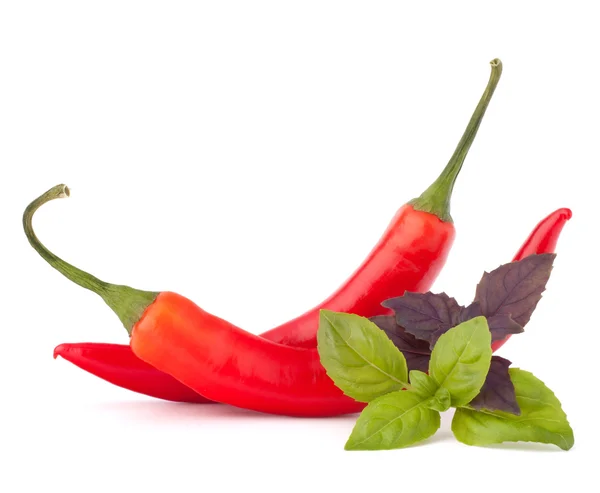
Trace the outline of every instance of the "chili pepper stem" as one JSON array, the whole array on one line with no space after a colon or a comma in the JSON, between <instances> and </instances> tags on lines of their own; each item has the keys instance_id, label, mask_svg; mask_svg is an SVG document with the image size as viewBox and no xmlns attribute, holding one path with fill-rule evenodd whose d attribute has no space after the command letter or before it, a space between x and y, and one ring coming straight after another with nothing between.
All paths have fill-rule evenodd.
<instances>
[{"instance_id":1,"label":"chili pepper stem","mask_svg":"<svg viewBox=\"0 0 600 493\"><path fill-rule=\"evenodd\" d=\"M58 198L65 198L70 196L70 190L66 185L61 184L52 188L30 203L23 215L23 227L30 244L51 266L73 282L99 295L117 315L130 335L134 325L140 318L145 310L155 299L160 293L137 290L128 286L111 284L103 281L88 273L66 262L48 250L37 237L32 226L32 219L34 214L43 204Z\"/></svg>"},{"instance_id":2,"label":"chili pepper stem","mask_svg":"<svg viewBox=\"0 0 600 493\"><path fill-rule=\"evenodd\" d=\"M495 59L490 62L491 66L491 74L486 88L450 160L440 175L428 189L419 197L409 202L414 209L435 214L443 221L452 222L452 218L450 214L450 200L455 182L478 130L489 103L502 74L502 63L499 59Z\"/></svg>"}]
</instances>

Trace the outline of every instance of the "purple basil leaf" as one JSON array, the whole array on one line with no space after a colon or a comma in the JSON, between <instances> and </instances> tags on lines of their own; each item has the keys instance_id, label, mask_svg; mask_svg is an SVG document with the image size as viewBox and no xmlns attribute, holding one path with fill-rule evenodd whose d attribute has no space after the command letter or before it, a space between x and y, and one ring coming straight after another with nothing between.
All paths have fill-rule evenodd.
<instances>
[{"instance_id":1,"label":"purple basil leaf","mask_svg":"<svg viewBox=\"0 0 600 493\"><path fill-rule=\"evenodd\" d=\"M395 346L403 353L409 370L419 370L424 372L428 371L430 356L430 348L427 341L420 340L405 331L396 321L393 315L387 316L383 315L371 317L370 320L386 333Z\"/></svg>"},{"instance_id":2,"label":"purple basil leaf","mask_svg":"<svg viewBox=\"0 0 600 493\"><path fill-rule=\"evenodd\" d=\"M459 316L459 323L464 322L476 317L483 315L480 304L476 301L466 307L462 307Z\"/></svg>"},{"instance_id":3,"label":"purple basil leaf","mask_svg":"<svg viewBox=\"0 0 600 493\"><path fill-rule=\"evenodd\" d=\"M386 300L381 305L394 310L396 321L405 331L419 339L430 342L434 333L443 328L449 329L457 324L461 309L455 299L450 297L444 293L436 294L430 292L424 293L417 293L407 292L402 296Z\"/></svg>"},{"instance_id":4,"label":"purple basil leaf","mask_svg":"<svg viewBox=\"0 0 600 493\"><path fill-rule=\"evenodd\" d=\"M507 335L520 333L524 331L523 327L512 319L511 315L505 314L497 314L495 315L486 317L489 328L492 335L492 342L505 339ZM459 316L459 322L461 323L481 315L483 314L479 302L473 302L472 304L461 309ZM432 341L433 344L443 332L435 333L435 337Z\"/></svg>"},{"instance_id":5,"label":"purple basil leaf","mask_svg":"<svg viewBox=\"0 0 600 493\"><path fill-rule=\"evenodd\" d=\"M506 314L497 314L487 318L488 325L492 336L492 342L494 342L505 339L508 335L521 333L525 330L521 325L514 321L510 315Z\"/></svg>"},{"instance_id":6,"label":"purple basil leaf","mask_svg":"<svg viewBox=\"0 0 600 493\"><path fill-rule=\"evenodd\" d=\"M544 291L552 269L552 265L556 254L533 254L521 260L503 265L489 273L485 272L477 287L475 301L479 302L482 312L488 319L498 314L510 315L515 322L524 327L529 320Z\"/></svg>"},{"instance_id":7,"label":"purple basil leaf","mask_svg":"<svg viewBox=\"0 0 600 493\"><path fill-rule=\"evenodd\" d=\"M427 342L416 338L412 335L406 332L402 326L398 325L393 315L382 315L369 318L374 323L387 334L392 341L401 352L407 351L413 353L429 355L431 351Z\"/></svg>"},{"instance_id":8,"label":"purple basil leaf","mask_svg":"<svg viewBox=\"0 0 600 493\"><path fill-rule=\"evenodd\" d=\"M431 335L429 344L430 348L432 351L439 338L442 335L452 328L452 327L447 325L441 327L437 330Z\"/></svg>"},{"instance_id":9,"label":"purple basil leaf","mask_svg":"<svg viewBox=\"0 0 600 493\"><path fill-rule=\"evenodd\" d=\"M429 369L430 354L425 355L413 353L403 352L407 363L407 367L409 371L414 370L419 370L425 373L427 373Z\"/></svg>"},{"instance_id":10,"label":"purple basil leaf","mask_svg":"<svg viewBox=\"0 0 600 493\"><path fill-rule=\"evenodd\" d=\"M492 356L490 368L486 380L479 393L469 404L473 408L477 410L485 409L491 411L502 411L518 415L520 415L520 409L516 400L515 388L510 378L508 370L511 362L498 356Z\"/></svg>"}]
</instances>

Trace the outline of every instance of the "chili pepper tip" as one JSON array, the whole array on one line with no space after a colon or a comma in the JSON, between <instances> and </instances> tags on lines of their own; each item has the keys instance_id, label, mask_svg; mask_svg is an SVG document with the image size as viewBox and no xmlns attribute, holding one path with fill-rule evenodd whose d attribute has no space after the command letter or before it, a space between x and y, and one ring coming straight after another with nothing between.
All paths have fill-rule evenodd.
<instances>
[{"instance_id":1,"label":"chili pepper tip","mask_svg":"<svg viewBox=\"0 0 600 493\"><path fill-rule=\"evenodd\" d=\"M59 357L62 351L63 345L64 344L59 344L61 345L56 346L53 352L53 358L56 359L57 359L58 355Z\"/></svg>"},{"instance_id":2,"label":"chili pepper tip","mask_svg":"<svg viewBox=\"0 0 600 493\"><path fill-rule=\"evenodd\" d=\"M572 213L571 209L567 208L562 208L561 210L563 217L567 219L567 220L571 219L573 214Z\"/></svg>"}]
</instances>

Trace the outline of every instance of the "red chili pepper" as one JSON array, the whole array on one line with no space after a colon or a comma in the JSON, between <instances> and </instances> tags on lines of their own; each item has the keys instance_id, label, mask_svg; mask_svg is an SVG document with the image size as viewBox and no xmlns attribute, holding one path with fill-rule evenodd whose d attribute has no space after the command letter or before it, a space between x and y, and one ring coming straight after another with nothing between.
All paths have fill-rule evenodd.
<instances>
[{"instance_id":1,"label":"red chili pepper","mask_svg":"<svg viewBox=\"0 0 600 493\"><path fill-rule=\"evenodd\" d=\"M572 211L567 208L561 208L550 214L539 222L527 239L522 245L514 257L512 261L518 261L532 254L550 253L554 253L557 242L561 232L565 224L572 216ZM504 340L494 342L491 350L495 351L505 344L510 337L510 333Z\"/></svg>"},{"instance_id":2,"label":"red chili pepper","mask_svg":"<svg viewBox=\"0 0 600 493\"><path fill-rule=\"evenodd\" d=\"M201 396L169 375L144 362L135 355L129 345L94 343L71 343L59 345L54 352L55 357L59 355L82 369L118 386L143 394L162 399L181 402L204 403L214 402ZM573 216L569 208L562 208L555 211L540 221L520 248L512 261L516 261L532 254L553 253L565 223ZM492 347L494 351L498 350L508 339L494 343Z\"/></svg>"},{"instance_id":3,"label":"red chili pepper","mask_svg":"<svg viewBox=\"0 0 600 493\"><path fill-rule=\"evenodd\" d=\"M455 237L455 230L450 213L450 199L454 183L472 143L502 73L502 62L495 58L490 62L492 66L490 80L454 153L445 169L435 182L418 198L411 201L399 209L379 241L359 268L328 298L319 305L300 316L262 334L263 338L290 346L313 348L317 346L316 336L320 310L325 309L368 317L392 313L392 311L380 305L383 300L403 295L406 291L415 292L427 292L444 265Z\"/></svg>"},{"instance_id":4,"label":"red chili pepper","mask_svg":"<svg viewBox=\"0 0 600 493\"><path fill-rule=\"evenodd\" d=\"M548 253L554 253L558 239L566 222L572 217L572 211L567 208L562 208L553 212L539 222L514 256L513 261L518 261L530 255Z\"/></svg>"},{"instance_id":5,"label":"red chili pepper","mask_svg":"<svg viewBox=\"0 0 600 493\"><path fill-rule=\"evenodd\" d=\"M191 403L208 403L212 402L197 393L181 383L167 373L162 372L135 356L129 345L124 345L104 343L78 343L74 344L61 344L54 349L54 357L60 356L82 369L117 386L148 396L171 401Z\"/></svg>"},{"instance_id":6,"label":"red chili pepper","mask_svg":"<svg viewBox=\"0 0 600 493\"><path fill-rule=\"evenodd\" d=\"M48 191L30 204L23 215L24 228L31 245L52 266L72 281L100 295L119 317L131 336L130 345L136 355L158 369L170 374L181 382L209 399L259 411L280 414L311 416L325 416L357 412L365 406L344 395L332 382L321 365L316 348L298 348L275 343L244 331L205 311L182 296L168 292L157 293L138 290L125 286L107 283L69 264L50 252L36 237L31 224L33 214L41 205L52 199L70 195L67 186L60 185ZM454 232L449 211L449 200L455 180L478 129L501 75L502 67L500 60L493 60L491 76L485 91L456 150L442 174L420 197L411 202L405 213L401 210L395 222L419 230L419 237L407 242L403 235L389 229L375 249L368 262L355 273L354 277L360 285L360 291L351 294L339 293L341 304L349 297L360 307L364 296L372 290L378 291L378 300L405 293L391 290L392 279L400 274L412 279L408 272L420 270L419 279L426 278L428 272L439 270L449 248L448 239L453 240ZM315 338L317 324L299 331L292 340L305 340ZM429 239L436 236L442 238L432 244L438 246L432 253ZM424 232L428 239L425 250L419 244ZM428 265L423 268L423 257ZM390 262L391 254L396 262Z\"/></svg>"},{"instance_id":7,"label":"red chili pepper","mask_svg":"<svg viewBox=\"0 0 600 493\"><path fill-rule=\"evenodd\" d=\"M335 386L321 365L317 348L296 348L272 342L245 331L205 311L183 296L169 292L152 292L137 290L127 286L106 283L57 257L40 242L32 229L32 216L39 207L50 200L70 195L69 189L63 185L57 185L28 205L23 217L24 229L31 245L52 266L75 283L98 294L118 316L130 335L130 346L137 357L168 374L173 374L183 384L202 395L207 392L213 401L224 401L238 406L269 413L296 416L330 416L360 411L365 405L346 396ZM205 376L201 382L195 378L195 374Z\"/></svg>"}]
</instances>

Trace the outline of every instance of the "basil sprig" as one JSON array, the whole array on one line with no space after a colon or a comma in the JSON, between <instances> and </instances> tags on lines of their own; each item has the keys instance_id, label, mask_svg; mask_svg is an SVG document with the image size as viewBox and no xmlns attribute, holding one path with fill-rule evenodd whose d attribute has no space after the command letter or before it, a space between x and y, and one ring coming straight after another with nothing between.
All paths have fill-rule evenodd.
<instances>
[{"instance_id":1,"label":"basil sprig","mask_svg":"<svg viewBox=\"0 0 600 493\"><path fill-rule=\"evenodd\" d=\"M408 387L408 370L406 360L401 352L394 345L384 332L368 319L355 315L322 310L320 314L320 328L317 335L320 358L328 360L327 372L337 386L347 395L360 402L369 402L375 398Z\"/></svg>"},{"instance_id":2,"label":"basil sprig","mask_svg":"<svg viewBox=\"0 0 600 493\"><path fill-rule=\"evenodd\" d=\"M493 337L485 316L477 316L444 331L436 340L429 363L428 374L418 370L407 371L406 358L379 327L364 317L321 310L318 334L318 349L322 363L331 379L347 395L368 404L359 417L345 446L346 450L377 450L402 448L432 437L440 426L440 413L452 407L457 407L451 429L458 440L469 445L485 445L505 442L530 441L553 444L564 450L570 449L574 444L573 432L557 398L544 384L530 373L513 367L509 372L520 410L519 414L487 409L480 402L477 410L472 404L486 381L492 360L491 342Z\"/></svg>"}]
</instances>

